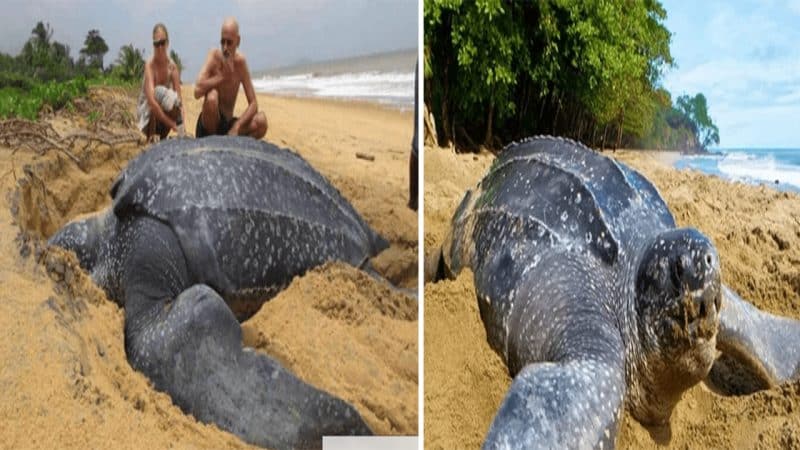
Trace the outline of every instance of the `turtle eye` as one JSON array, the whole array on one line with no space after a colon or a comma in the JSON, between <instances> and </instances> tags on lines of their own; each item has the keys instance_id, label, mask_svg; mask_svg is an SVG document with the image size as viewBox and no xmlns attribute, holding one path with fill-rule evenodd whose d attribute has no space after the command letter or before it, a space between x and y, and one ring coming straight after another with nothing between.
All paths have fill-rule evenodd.
<instances>
[{"instance_id":1,"label":"turtle eye","mask_svg":"<svg viewBox=\"0 0 800 450\"><path fill-rule=\"evenodd\" d=\"M711 253L707 253L705 256L705 260L706 266L707 268L711 268L713 265L714 259L712 254Z\"/></svg>"}]
</instances>

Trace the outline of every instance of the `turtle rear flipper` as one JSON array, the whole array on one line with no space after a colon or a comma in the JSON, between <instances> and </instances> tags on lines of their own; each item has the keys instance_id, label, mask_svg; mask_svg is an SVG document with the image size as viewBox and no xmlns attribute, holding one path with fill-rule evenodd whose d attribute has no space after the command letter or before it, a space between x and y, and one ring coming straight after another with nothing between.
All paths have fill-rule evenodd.
<instances>
[{"instance_id":1,"label":"turtle rear flipper","mask_svg":"<svg viewBox=\"0 0 800 450\"><path fill-rule=\"evenodd\" d=\"M712 384L733 392L754 390L752 388L732 386L719 386L723 364L728 374L732 365L739 365L738 373L744 385L769 387L800 377L800 321L773 315L760 310L740 297L728 287L722 286L723 299L720 317L720 328L717 340L717 347L726 357L712 369ZM730 381L732 377L725 377Z\"/></svg>"},{"instance_id":2,"label":"turtle rear flipper","mask_svg":"<svg viewBox=\"0 0 800 450\"><path fill-rule=\"evenodd\" d=\"M124 232L123 239L131 241L131 252L126 256L122 283L125 300L125 333L127 357L132 366L146 375L158 390L166 392L183 411L206 423L213 423L251 443L275 449L321 448L323 435L363 435L372 433L357 411L347 403L302 381L270 357L242 347L242 328L233 313L219 294L206 284L196 284L187 288L192 283L177 236L168 226L155 219L137 218Z\"/></svg>"}]
</instances>

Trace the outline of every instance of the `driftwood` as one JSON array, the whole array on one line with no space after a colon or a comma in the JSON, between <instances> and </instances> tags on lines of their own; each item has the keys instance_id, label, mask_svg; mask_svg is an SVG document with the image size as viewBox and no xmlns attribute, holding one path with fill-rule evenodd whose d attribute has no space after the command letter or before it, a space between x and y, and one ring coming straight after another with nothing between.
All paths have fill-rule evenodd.
<instances>
[{"instance_id":1,"label":"driftwood","mask_svg":"<svg viewBox=\"0 0 800 450\"><path fill-rule=\"evenodd\" d=\"M359 152L355 152L357 153L355 154L357 158L369 161L374 161L375 159L376 158L372 155Z\"/></svg>"},{"instance_id":2,"label":"driftwood","mask_svg":"<svg viewBox=\"0 0 800 450\"><path fill-rule=\"evenodd\" d=\"M79 159L67 149L67 146L62 143L62 139L52 126L51 124L42 122L33 122L21 119L11 119L6 121L0 122L0 144L10 147L15 147L14 152L20 147L26 147L40 154L44 154L49 149L55 149L63 153L79 166L83 170Z\"/></svg>"},{"instance_id":3,"label":"driftwood","mask_svg":"<svg viewBox=\"0 0 800 450\"><path fill-rule=\"evenodd\" d=\"M9 170L1 176L0 175L0 180L4 180L8 175L12 175L15 183L17 179L15 167L13 159L11 161L11 169Z\"/></svg>"},{"instance_id":4,"label":"driftwood","mask_svg":"<svg viewBox=\"0 0 800 450\"><path fill-rule=\"evenodd\" d=\"M424 107L424 131L425 135L424 144L434 146L438 145L438 138L436 130L435 119L432 113L428 108L427 103Z\"/></svg>"},{"instance_id":5,"label":"driftwood","mask_svg":"<svg viewBox=\"0 0 800 450\"><path fill-rule=\"evenodd\" d=\"M17 118L0 121L0 145L13 149L12 154L23 148L28 148L41 156L50 150L55 150L63 154L75 163L80 170L87 172L81 159L74 154L72 150L77 148L77 143L81 141L85 143L80 149L84 152L93 144L112 147L123 144L134 144L140 142L141 134L128 127L126 131L116 132L108 127L109 119L114 118L125 118L124 112L111 110L104 108L102 112L103 120L96 121L91 131L80 131L61 136L48 121L35 122Z\"/></svg>"}]
</instances>

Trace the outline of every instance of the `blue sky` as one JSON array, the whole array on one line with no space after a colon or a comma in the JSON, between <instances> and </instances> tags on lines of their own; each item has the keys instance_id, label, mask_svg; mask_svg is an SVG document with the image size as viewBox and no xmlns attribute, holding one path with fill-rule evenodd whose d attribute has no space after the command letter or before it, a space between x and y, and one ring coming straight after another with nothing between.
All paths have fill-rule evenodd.
<instances>
[{"instance_id":1,"label":"blue sky","mask_svg":"<svg viewBox=\"0 0 800 450\"><path fill-rule=\"evenodd\" d=\"M673 99L682 94L693 95L701 91L707 98L711 117L720 129L721 148L772 148L781 147L800 148L800 0L726 1L688 1L668 0L662 2L668 14L666 26L673 33L671 51L678 67L667 71L663 85L673 94Z\"/></svg>"},{"instance_id":2,"label":"blue sky","mask_svg":"<svg viewBox=\"0 0 800 450\"><path fill-rule=\"evenodd\" d=\"M70 46L72 56L77 59L88 30L98 28L110 48L103 62L109 64L115 60L121 46L132 43L138 48L145 49L147 57L152 54L152 28L155 23L164 21L170 32L170 48L177 51L186 67L182 77L187 82L195 79L209 49L219 45L221 23L224 17L232 15L239 19L242 38L241 50L247 55L251 71L290 65L303 60L326 60L398 49L417 48L417 0L205 0L188 2L173 0L3 0L3 13L0 17L0 51L17 55L38 20L48 22L55 31L53 38Z\"/></svg>"}]
</instances>

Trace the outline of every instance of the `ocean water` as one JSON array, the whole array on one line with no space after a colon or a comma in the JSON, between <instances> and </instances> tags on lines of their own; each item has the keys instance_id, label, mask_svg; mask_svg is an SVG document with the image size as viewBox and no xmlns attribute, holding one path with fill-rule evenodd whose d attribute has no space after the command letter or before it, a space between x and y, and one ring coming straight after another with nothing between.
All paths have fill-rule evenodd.
<instances>
[{"instance_id":1,"label":"ocean water","mask_svg":"<svg viewBox=\"0 0 800 450\"><path fill-rule=\"evenodd\" d=\"M414 70L417 54L414 49L330 61L305 63L287 67L262 71L253 75L253 84L257 92L281 95L315 97L367 101L409 111L414 105Z\"/></svg>"},{"instance_id":2,"label":"ocean water","mask_svg":"<svg viewBox=\"0 0 800 450\"><path fill-rule=\"evenodd\" d=\"M691 168L732 180L755 184L765 184L781 190L800 192L800 149L726 149L710 155L686 155L680 158L674 165L678 168Z\"/></svg>"}]
</instances>

